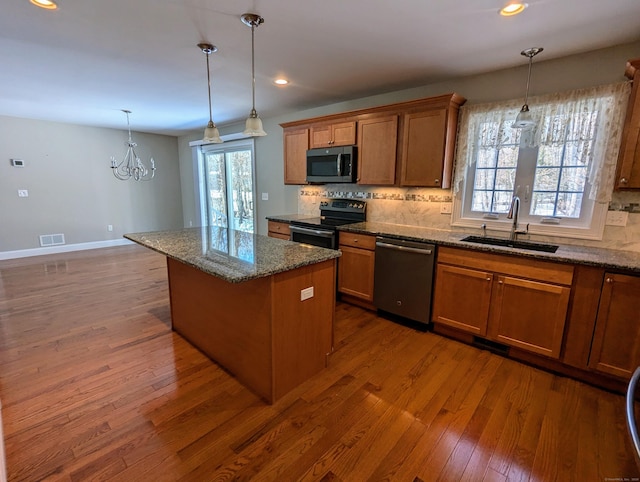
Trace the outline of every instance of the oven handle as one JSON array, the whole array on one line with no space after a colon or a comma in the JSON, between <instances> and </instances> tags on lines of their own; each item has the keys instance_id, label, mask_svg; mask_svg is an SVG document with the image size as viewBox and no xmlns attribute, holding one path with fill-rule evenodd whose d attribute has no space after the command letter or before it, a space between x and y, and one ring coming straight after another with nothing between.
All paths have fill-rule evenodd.
<instances>
[{"instance_id":1,"label":"oven handle","mask_svg":"<svg viewBox=\"0 0 640 482\"><path fill-rule=\"evenodd\" d=\"M314 235L321 237L330 238L334 236L334 232L332 231L318 230L306 228L294 225L289 225L291 233L309 234Z\"/></svg>"}]
</instances>

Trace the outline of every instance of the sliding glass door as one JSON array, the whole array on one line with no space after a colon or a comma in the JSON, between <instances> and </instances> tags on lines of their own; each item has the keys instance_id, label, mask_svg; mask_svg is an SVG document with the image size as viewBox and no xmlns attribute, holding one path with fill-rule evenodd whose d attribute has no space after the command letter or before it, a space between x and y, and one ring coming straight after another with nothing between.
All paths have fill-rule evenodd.
<instances>
[{"instance_id":1,"label":"sliding glass door","mask_svg":"<svg viewBox=\"0 0 640 482\"><path fill-rule=\"evenodd\" d=\"M213 226L228 227L236 230L253 233L255 224L254 156L253 139L227 143L201 146L201 154L200 158L202 170L201 187L201 202L203 213L203 224Z\"/></svg>"}]
</instances>

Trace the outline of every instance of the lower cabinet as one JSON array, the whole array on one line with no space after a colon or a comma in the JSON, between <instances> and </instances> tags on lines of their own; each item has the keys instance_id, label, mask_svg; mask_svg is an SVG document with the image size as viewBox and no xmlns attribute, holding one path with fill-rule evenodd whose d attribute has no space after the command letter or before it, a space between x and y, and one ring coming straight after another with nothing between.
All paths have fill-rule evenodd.
<instances>
[{"instance_id":1,"label":"lower cabinet","mask_svg":"<svg viewBox=\"0 0 640 482\"><path fill-rule=\"evenodd\" d=\"M373 302L374 273L375 259L375 236L366 235L355 233L343 232L339 232L339 248L343 254L338 260L338 291L343 294L369 303Z\"/></svg>"},{"instance_id":2,"label":"lower cabinet","mask_svg":"<svg viewBox=\"0 0 640 482\"><path fill-rule=\"evenodd\" d=\"M439 251L434 296L433 321L478 336L523 350L556 359L560 356L573 274L573 266L510 256L505 256L453 248L442 247Z\"/></svg>"},{"instance_id":3,"label":"lower cabinet","mask_svg":"<svg viewBox=\"0 0 640 482\"><path fill-rule=\"evenodd\" d=\"M290 238L290 231L289 224L284 222L280 222L268 220L268 236L280 239L289 240Z\"/></svg>"},{"instance_id":4,"label":"lower cabinet","mask_svg":"<svg viewBox=\"0 0 640 482\"><path fill-rule=\"evenodd\" d=\"M589 368L607 374L623 378L628 380L640 363L640 311L637 304L640 299L640 277L618 274L606 273L603 285L589 361Z\"/></svg>"}]
</instances>

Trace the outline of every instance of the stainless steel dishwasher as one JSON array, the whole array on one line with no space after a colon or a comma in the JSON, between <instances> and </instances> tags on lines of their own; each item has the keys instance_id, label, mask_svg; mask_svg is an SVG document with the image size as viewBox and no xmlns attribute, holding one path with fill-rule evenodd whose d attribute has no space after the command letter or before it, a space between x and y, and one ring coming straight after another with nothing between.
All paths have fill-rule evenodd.
<instances>
[{"instance_id":1,"label":"stainless steel dishwasher","mask_svg":"<svg viewBox=\"0 0 640 482\"><path fill-rule=\"evenodd\" d=\"M430 317L432 284L434 268L435 250L435 245L419 242L408 241L378 236L376 240L374 282L374 305L380 310L428 325Z\"/></svg>"}]
</instances>

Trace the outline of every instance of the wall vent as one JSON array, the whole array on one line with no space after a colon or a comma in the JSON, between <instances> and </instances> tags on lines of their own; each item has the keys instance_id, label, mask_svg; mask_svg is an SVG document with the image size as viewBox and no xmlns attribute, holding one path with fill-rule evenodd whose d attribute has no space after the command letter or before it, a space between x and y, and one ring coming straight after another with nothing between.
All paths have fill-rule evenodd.
<instances>
[{"instance_id":1,"label":"wall vent","mask_svg":"<svg viewBox=\"0 0 640 482\"><path fill-rule=\"evenodd\" d=\"M39 235L40 241L40 246L45 247L65 244L64 234L48 234L44 235Z\"/></svg>"}]
</instances>

